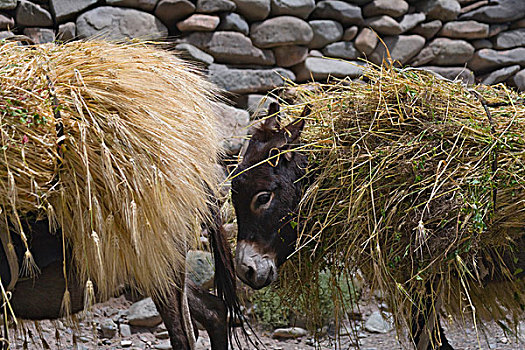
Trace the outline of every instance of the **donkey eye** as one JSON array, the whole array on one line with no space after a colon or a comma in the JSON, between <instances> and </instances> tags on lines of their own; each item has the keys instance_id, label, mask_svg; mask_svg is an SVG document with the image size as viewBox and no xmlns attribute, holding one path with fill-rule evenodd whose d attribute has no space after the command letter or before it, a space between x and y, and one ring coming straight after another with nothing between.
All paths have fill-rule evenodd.
<instances>
[{"instance_id":1,"label":"donkey eye","mask_svg":"<svg viewBox=\"0 0 525 350\"><path fill-rule=\"evenodd\" d=\"M267 203L269 202L271 198L271 194L269 193L263 193L259 195L258 194L256 202L258 205L262 205Z\"/></svg>"},{"instance_id":2,"label":"donkey eye","mask_svg":"<svg viewBox=\"0 0 525 350\"><path fill-rule=\"evenodd\" d=\"M264 210L268 208L270 205L274 195L272 192L267 191L263 191L258 193L252 198L251 207L252 212L257 213L259 213Z\"/></svg>"}]
</instances>

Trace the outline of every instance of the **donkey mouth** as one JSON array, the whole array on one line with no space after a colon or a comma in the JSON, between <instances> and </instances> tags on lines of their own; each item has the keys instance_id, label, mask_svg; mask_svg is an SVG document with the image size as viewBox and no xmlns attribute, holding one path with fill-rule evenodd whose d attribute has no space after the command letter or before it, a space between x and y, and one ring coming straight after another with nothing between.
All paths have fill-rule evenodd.
<instances>
[{"instance_id":1,"label":"donkey mouth","mask_svg":"<svg viewBox=\"0 0 525 350\"><path fill-rule=\"evenodd\" d=\"M247 285L254 289L260 289L272 283L277 277L277 268L274 259L268 255L259 253L256 245L251 242L240 241L237 246L236 261L236 268L238 277Z\"/></svg>"},{"instance_id":2,"label":"donkey mouth","mask_svg":"<svg viewBox=\"0 0 525 350\"><path fill-rule=\"evenodd\" d=\"M262 284L258 283L255 279L250 279L248 275L246 279L243 275L241 275L237 274L240 280L251 288L255 290L259 290L271 284L275 279L273 269L273 267L269 272L266 279Z\"/></svg>"}]
</instances>

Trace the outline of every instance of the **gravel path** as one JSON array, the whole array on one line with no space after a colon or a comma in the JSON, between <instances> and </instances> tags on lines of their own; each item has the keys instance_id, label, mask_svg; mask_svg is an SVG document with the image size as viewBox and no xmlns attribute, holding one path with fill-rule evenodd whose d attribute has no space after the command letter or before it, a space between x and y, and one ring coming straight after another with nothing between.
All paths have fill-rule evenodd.
<instances>
[{"instance_id":1,"label":"gravel path","mask_svg":"<svg viewBox=\"0 0 525 350\"><path fill-rule=\"evenodd\" d=\"M16 333L16 340L12 345L12 349L68 349L81 350L104 349L171 349L164 324L149 328L126 327L126 313L132 303L122 296L97 305L94 309L91 316L80 321L77 327L69 327L66 322L56 321L24 322L24 326L27 330L24 336L23 332ZM521 332L522 342L518 343L515 337L505 334L494 322L485 325L486 333L481 335L480 343L481 349L491 349L508 350L525 349L525 322L522 322ZM385 349L392 350L405 349L398 341L394 330L385 334L370 333L363 328L362 322L354 323L362 350L380 350ZM258 335L267 350L285 350L316 349L314 340L308 336L297 339L279 340L272 338L270 332L259 330ZM469 350L479 349L473 325L468 322L463 329L457 326L445 324L444 328L450 341L456 349ZM355 337L342 336L337 344L327 335L321 341L319 350L337 349L357 349ZM196 350L209 349L209 340L206 333L201 330ZM364 320L375 310L373 306L363 306L362 310ZM113 321L116 326L115 330L100 325ZM250 350L254 348L241 339L242 349ZM102 337L101 327L111 334L107 338ZM125 334L127 330L131 330L131 334Z\"/></svg>"}]
</instances>

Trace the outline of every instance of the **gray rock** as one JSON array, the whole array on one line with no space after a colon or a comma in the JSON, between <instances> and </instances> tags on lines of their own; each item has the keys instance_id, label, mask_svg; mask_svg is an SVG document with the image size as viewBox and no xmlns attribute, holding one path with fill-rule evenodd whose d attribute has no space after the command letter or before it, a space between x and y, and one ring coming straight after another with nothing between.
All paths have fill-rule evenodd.
<instances>
[{"instance_id":1,"label":"gray rock","mask_svg":"<svg viewBox=\"0 0 525 350\"><path fill-rule=\"evenodd\" d=\"M460 19L470 19L488 23L502 23L509 22L523 18L525 11L525 1L521 0L499 0L497 1L491 1L489 5L461 15Z\"/></svg>"},{"instance_id":2,"label":"gray rock","mask_svg":"<svg viewBox=\"0 0 525 350\"><path fill-rule=\"evenodd\" d=\"M174 28L177 21L178 21L192 14L195 10L195 5L187 0L160 0L157 6L156 6L154 14L158 18L167 26L170 28Z\"/></svg>"},{"instance_id":3,"label":"gray rock","mask_svg":"<svg viewBox=\"0 0 525 350\"><path fill-rule=\"evenodd\" d=\"M279 328L274 330L272 334L272 338L289 339L293 339L302 337L307 335L307 331L305 329L297 327L292 327L288 328Z\"/></svg>"},{"instance_id":4,"label":"gray rock","mask_svg":"<svg viewBox=\"0 0 525 350\"><path fill-rule=\"evenodd\" d=\"M461 7L457 0L427 0L425 1L420 1L417 5L417 9L422 12L426 14L427 19L437 19L443 21L450 21L456 19L459 14L461 10Z\"/></svg>"},{"instance_id":5,"label":"gray rock","mask_svg":"<svg viewBox=\"0 0 525 350\"><path fill-rule=\"evenodd\" d=\"M365 5L373 0L344 0L344 1L360 6ZM411 0L409 0L410 3Z\"/></svg>"},{"instance_id":6,"label":"gray rock","mask_svg":"<svg viewBox=\"0 0 525 350\"><path fill-rule=\"evenodd\" d=\"M517 48L503 51L498 51L490 49L483 49L476 51L474 55L468 63L468 67L477 73L480 72L486 71L500 67L515 65L525 66L525 48Z\"/></svg>"},{"instance_id":7,"label":"gray rock","mask_svg":"<svg viewBox=\"0 0 525 350\"><path fill-rule=\"evenodd\" d=\"M121 347L126 348L131 347L133 344L134 343L130 340L122 340L120 343Z\"/></svg>"},{"instance_id":8,"label":"gray rock","mask_svg":"<svg viewBox=\"0 0 525 350\"><path fill-rule=\"evenodd\" d=\"M99 7L84 13L77 18L76 22L77 30L77 34L80 38L101 37L110 40L118 40L134 38L157 40L165 39L168 34L167 28L155 17L151 14L133 9L128 8L110 7Z\"/></svg>"},{"instance_id":9,"label":"gray rock","mask_svg":"<svg viewBox=\"0 0 525 350\"><path fill-rule=\"evenodd\" d=\"M470 21L456 21L445 23L438 35L452 38L465 39L481 39L489 37L489 26L490 25L468 20Z\"/></svg>"},{"instance_id":10,"label":"gray rock","mask_svg":"<svg viewBox=\"0 0 525 350\"><path fill-rule=\"evenodd\" d=\"M253 45L249 38L238 32L226 32L218 31L213 33L195 32L186 37L187 42L212 55L216 62L224 63L241 64L272 65L276 62L272 51L268 50L261 50Z\"/></svg>"},{"instance_id":11,"label":"gray rock","mask_svg":"<svg viewBox=\"0 0 525 350\"><path fill-rule=\"evenodd\" d=\"M295 16L300 18L305 19L310 15L315 8L315 0L271 0L271 16L290 15Z\"/></svg>"},{"instance_id":12,"label":"gray rock","mask_svg":"<svg viewBox=\"0 0 525 350\"><path fill-rule=\"evenodd\" d=\"M250 36L254 44L255 45L261 48L268 48L286 45L301 45L308 44L313 38L313 32L308 23L298 18L290 16L281 16L269 19L263 22L252 25L250 32Z\"/></svg>"},{"instance_id":13,"label":"gray rock","mask_svg":"<svg viewBox=\"0 0 525 350\"><path fill-rule=\"evenodd\" d=\"M218 112L220 129L221 129L221 138L224 143L230 142L230 138L233 143L238 143L235 148L237 152L230 152L231 150L227 148L229 154L234 154L238 152L242 145L242 137L246 135L246 128L249 122L249 112L235 108L219 102L216 107ZM186 261L186 266L187 276L196 284L204 289L208 289L213 287L215 272L213 255L209 252L195 250L191 250L187 252Z\"/></svg>"},{"instance_id":14,"label":"gray rock","mask_svg":"<svg viewBox=\"0 0 525 350\"><path fill-rule=\"evenodd\" d=\"M509 27L509 25L507 24L491 24L489 30L489 37L492 37L499 34L500 33L507 30Z\"/></svg>"},{"instance_id":15,"label":"gray rock","mask_svg":"<svg viewBox=\"0 0 525 350\"><path fill-rule=\"evenodd\" d=\"M155 337L158 339L163 339L161 340L169 339L169 332L167 331L158 331L156 332L155 333Z\"/></svg>"},{"instance_id":16,"label":"gray rock","mask_svg":"<svg viewBox=\"0 0 525 350\"><path fill-rule=\"evenodd\" d=\"M474 0L474 2L471 0L467 1L465 0L458 0L462 8L461 9L460 14L462 14L467 13L484 6L488 4L492 0Z\"/></svg>"},{"instance_id":17,"label":"gray rock","mask_svg":"<svg viewBox=\"0 0 525 350\"><path fill-rule=\"evenodd\" d=\"M203 63L208 66L214 62L214 58L210 55L190 44L186 43L180 43L175 46L175 49L180 51L182 54L182 56L189 60Z\"/></svg>"},{"instance_id":18,"label":"gray rock","mask_svg":"<svg viewBox=\"0 0 525 350\"><path fill-rule=\"evenodd\" d=\"M220 22L219 16L214 16L202 14L193 14L185 20L178 22L176 26L181 32L198 31L212 31L216 29Z\"/></svg>"},{"instance_id":19,"label":"gray rock","mask_svg":"<svg viewBox=\"0 0 525 350\"><path fill-rule=\"evenodd\" d=\"M240 15L236 13L226 13L221 15L219 27L218 26L217 30L222 31L235 31L240 32L246 35L250 34L249 33L249 26L247 22Z\"/></svg>"},{"instance_id":20,"label":"gray rock","mask_svg":"<svg viewBox=\"0 0 525 350\"><path fill-rule=\"evenodd\" d=\"M158 0L105 0L107 5L114 6L119 6L126 7L135 8L146 11L151 12L154 10L156 4L157 4Z\"/></svg>"},{"instance_id":21,"label":"gray rock","mask_svg":"<svg viewBox=\"0 0 525 350\"><path fill-rule=\"evenodd\" d=\"M499 49L508 49L516 47L521 47L525 46L525 28L520 28L522 29L517 29L504 32L500 34L495 38L494 43L494 48Z\"/></svg>"},{"instance_id":22,"label":"gray rock","mask_svg":"<svg viewBox=\"0 0 525 350\"><path fill-rule=\"evenodd\" d=\"M127 324L121 324L123 323L119 324L119 328L121 337L125 338L131 336L131 327Z\"/></svg>"},{"instance_id":23,"label":"gray rock","mask_svg":"<svg viewBox=\"0 0 525 350\"><path fill-rule=\"evenodd\" d=\"M308 22L313 31L313 37L308 46L310 48L318 49L322 48L328 44L337 41L341 39L343 35L343 28L341 24L335 21L329 20L315 20Z\"/></svg>"},{"instance_id":24,"label":"gray rock","mask_svg":"<svg viewBox=\"0 0 525 350\"><path fill-rule=\"evenodd\" d=\"M223 228L225 232L225 235L228 239L237 237L238 229L237 231L237 226L236 224L228 223L230 224L225 224L224 223ZM262 105L263 110L261 110L261 113L264 113L272 102L278 102L278 100L268 95L258 95L256 96L261 96L261 98L260 102ZM246 95L249 97L250 96L255 96L255 94ZM255 109L255 114L257 111L257 109ZM225 177L226 179L226 174Z\"/></svg>"},{"instance_id":25,"label":"gray rock","mask_svg":"<svg viewBox=\"0 0 525 350\"><path fill-rule=\"evenodd\" d=\"M40 44L52 42L55 40L55 35L54 30L45 28L25 28L23 32L23 34L30 38L36 43Z\"/></svg>"},{"instance_id":26,"label":"gray rock","mask_svg":"<svg viewBox=\"0 0 525 350\"><path fill-rule=\"evenodd\" d=\"M171 344L169 343L163 343L155 345L154 344L154 349L159 350L171 350L172 348Z\"/></svg>"},{"instance_id":27,"label":"gray rock","mask_svg":"<svg viewBox=\"0 0 525 350\"><path fill-rule=\"evenodd\" d=\"M110 339L114 337L117 333L118 327L112 319L104 319L100 324L100 328L102 335L102 337Z\"/></svg>"},{"instance_id":28,"label":"gray rock","mask_svg":"<svg viewBox=\"0 0 525 350\"><path fill-rule=\"evenodd\" d=\"M321 51L317 50L310 50L308 54L308 57L323 57L323 55Z\"/></svg>"},{"instance_id":29,"label":"gray rock","mask_svg":"<svg viewBox=\"0 0 525 350\"><path fill-rule=\"evenodd\" d=\"M49 27L53 26L53 20L50 13L46 10L40 6L29 1L25 0L21 0L16 10L15 18L17 25L23 26L40 27Z\"/></svg>"},{"instance_id":30,"label":"gray rock","mask_svg":"<svg viewBox=\"0 0 525 350\"><path fill-rule=\"evenodd\" d=\"M64 42L73 40L76 36L76 26L74 22L66 22L68 23L60 24L59 26L57 36L57 40L59 40L64 41Z\"/></svg>"},{"instance_id":31,"label":"gray rock","mask_svg":"<svg viewBox=\"0 0 525 350\"><path fill-rule=\"evenodd\" d=\"M196 11L202 13L228 12L234 11L236 9L236 5L233 1L227 0L197 0Z\"/></svg>"},{"instance_id":32,"label":"gray rock","mask_svg":"<svg viewBox=\"0 0 525 350\"><path fill-rule=\"evenodd\" d=\"M506 67L499 69L487 74L480 77L482 84L491 85L500 83L504 82L509 78L515 74L520 70L520 65L514 65L512 66Z\"/></svg>"},{"instance_id":33,"label":"gray rock","mask_svg":"<svg viewBox=\"0 0 525 350\"><path fill-rule=\"evenodd\" d=\"M0 14L0 30L4 30L13 28L15 24L14 19L3 14Z\"/></svg>"},{"instance_id":34,"label":"gray rock","mask_svg":"<svg viewBox=\"0 0 525 350\"><path fill-rule=\"evenodd\" d=\"M404 16L403 17L399 23L400 26L403 33L404 33L414 28L419 24L425 21L426 17L425 14L421 13L411 13L413 14L408 14Z\"/></svg>"},{"instance_id":35,"label":"gray rock","mask_svg":"<svg viewBox=\"0 0 525 350\"><path fill-rule=\"evenodd\" d=\"M11 10L16 8L17 4L17 0L0 0L0 10Z\"/></svg>"},{"instance_id":36,"label":"gray rock","mask_svg":"<svg viewBox=\"0 0 525 350\"><path fill-rule=\"evenodd\" d=\"M371 58L374 63L381 64L388 56L386 48L388 48L388 51L392 60L398 62L402 65L404 65L408 62L421 51L425 44L425 40L422 36L416 35L401 35L397 36L390 36L383 39L386 47L382 44L378 45L371 57Z\"/></svg>"},{"instance_id":37,"label":"gray rock","mask_svg":"<svg viewBox=\"0 0 525 350\"><path fill-rule=\"evenodd\" d=\"M50 7L55 17L55 19L58 23L62 23L74 18L76 14L84 10L97 2L97 0L50 0Z\"/></svg>"},{"instance_id":38,"label":"gray rock","mask_svg":"<svg viewBox=\"0 0 525 350\"><path fill-rule=\"evenodd\" d=\"M376 47L378 42L378 38L375 32L368 28L363 28L362 30L355 40L355 48L360 52L364 53L365 55L369 55L373 52Z\"/></svg>"},{"instance_id":39,"label":"gray rock","mask_svg":"<svg viewBox=\"0 0 525 350\"><path fill-rule=\"evenodd\" d=\"M379 311L374 311L368 318L365 324L365 328L368 332L377 333L389 333L394 329L391 315L387 315L387 321Z\"/></svg>"},{"instance_id":40,"label":"gray rock","mask_svg":"<svg viewBox=\"0 0 525 350\"><path fill-rule=\"evenodd\" d=\"M471 43L477 51L478 50L486 48L493 48L493 45L491 41L487 39L478 39L480 40L475 40L471 41Z\"/></svg>"},{"instance_id":41,"label":"gray rock","mask_svg":"<svg viewBox=\"0 0 525 350\"><path fill-rule=\"evenodd\" d=\"M220 144L226 155L233 156L238 154L246 140L246 135L250 119L249 112L222 104L221 112L218 113L219 117L219 123L221 127L221 142ZM211 257L210 255L205 261L201 257L193 268L197 269L198 272L189 276L196 284L201 286L205 289L213 288L214 278L214 267L210 264L209 260Z\"/></svg>"},{"instance_id":42,"label":"gray rock","mask_svg":"<svg viewBox=\"0 0 525 350\"><path fill-rule=\"evenodd\" d=\"M227 91L234 93L251 93L264 92L285 84L285 79L293 80L297 79L291 71L282 68L272 69L246 69L230 68L224 65L212 64L208 69L210 81L216 84Z\"/></svg>"},{"instance_id":43,"label":"gray rock","mask_svg":"<svg viewBox=\"0 0 525 350\"><path fill-rule=\"evenodd\" d=\"M295 65L305 60L308 54L308 48L303 46L288 45L286 46L282 46L274 48L273 51L275 56L276 64L281 67L290 67Z\"/></svg>"},{"instance_id":44,"label":"gray rock","mask_svg":"<svg viewBox=\"0 0 525 350\"><path fill-rule=\"evenodd\" d=\"M439 20L434 20L429 22L423 23L415 27L412 31L412 33L416 34L421 35L427 39L433 38L441 28L443 23Z\"/></svg>"},{"instance_id":45,"label":"gray rock","mask_svg":"<svg viewBox=\"0 0 525 350\"><path fill-rule=\"evenodd\" d=\"M249 21L261 21L267 18L270 12L271 8L271 0L233 0L237 6L237 11L245 18Z\"/></svg>"},{"instance_id":46,"label":"gray rock","mask_svg":"<svg viewBox=\"0 0 525 350\"><path fill-rule=\"evenodd\" d=\"M252 115L252 119L256 118L265 114L268 109L269 105L273 102L278 102L277 99L267 95L257 94L249 94L247 95L243 95L236 100L237 107L245 109ZM230 225L226 224L228 225L224 225L225 230L236 231L236 225ZM236 234L233 234L231 236L235 238Z\"/></svg>"},{"instance_id":47,"label":"gray rock","mask_svg":"<svg viewBox=\"0 0 525 350\"><path fill-rule=\"evenodd\" d=\"M343 39L345 41L349 41L353 40L356 36L358 32L359 28L356 26L351 26L344 31L342 40Z\"/></svg>"},{"instance_id":48,"label":"gray rock","mask_svg":"<svg viewBox=\"0 0 525 350\"><path fill-rule=\"evenodd\" d=\"M331 19L340 22L343 26L347 26L352 24L361 25L363 24L363 20L361 8L355 5L350 4L342 1L332 0L328 0L324 1L320 1L318 2L314 11L312 14L312 18L327 19Z\"/></svg>"},{"instance_id":49,"label":"gray rock","mask_svg":"<svg viewBox=\"0 0 525 350\"><path fill-rule=\"evenodd\" d=\"M512 80L513 83L519 91L525 91L525 69L522 70L513 76ZM522 326L521 330L525 329L525 327Z\"/></svg>"},{"instance_id":50,"label":"gray rock","mask_svg":"<svg viewBox=\"0 0 525 350\"><path fill-rule=\"evenodd\" d=\"M427 45L412 62L413 65L418 66L427 64L448 66L455 65L461 65L467 62L472 56L474 52L474 47L466 41L460 40L456 40L445 38L437 38Z\"/></svg>"},{"instance_id":51,"label":"gray rock","mask_svg":"<svg viewBox=\"0 0 525 350\"><path fill-rule=\"evenodd\" d=\"M92 339L94 338L85 336L81 336L80 335L79 340L85 343L89 343L90 342L94 340Z\"/></svg>"},{"instance_id":52,"label":"gray rock","mask_svg":"<svg viewBox=\"0 0 525 350\"><path fill-rule=\"evenodd\" d=\"M363 15L366 17L371 17L383 15L387 15L393 17L399 17L405 14L408 10L409 6L407 2L403 0L373 0L372 2L363 7Z\"/></svg>"},{"instance_id":53,"label":"gray rock","mask_svg":"<svg viewBox=\"0 0 525 350\"><path fill-rule=\"evenodd\" d=\"M387 35L397 35L402 33L403 31L400 25L396 20L391 17L387 16L381 16L377 17L373 17L366 20L366 25L370 27L379 33Z\"/></svg>"},{"instance_id":54,"label":"gray rock","mask_svg":"<svg viewBox=\"0 0 525 350\"><path fill-rule=\"evenodd\" d=\"M316 80L326 80L329 76L341 78L347 77L354 78L361 76L363 73L363 63L359 62L345 61L335 59L331 59L319 57L308 57L304 62L294 67L294 71L297 77L297 82L304 82L310 80L312 77Z\"/></svg>"},{"instance_id":55,"label":"gray rock","mask_svg":"<svg viewBox=\"0 0 525 350\"><path fill-rule=\"evenodd\" d=\"M341 58L349 60L355 60L361 56L360 52L357 50L352 42L344 41L340 42L337 42L327 45L322 51L324 55L328 57L332 57Z\"/></svg>"},{"instance_id":56,"label":"gray rock","mask_svg":"<svg viewBox=\"0 0 525 350\"><path fill-rule=\"evenodd\" d=\"M420 68L435 72L445 78L452 80L461 80L465 83L469 85L474 84L475 80L474 73L469 69L465 67L449 67L427 66L426 66Z\"/></svg>"},{"instance_id":57,"label":"gray rock","mask_svg":"<svg viewBox=\"0 0 525 350\"><path fill-rule=\"evenodd\" d=\"M130 305L129 312L127 318L130 325L140 327L147 327L149 328L154 327L161 323L162 321L161 317L157 310L155 305L151 298L147 298Z\"/></svg>"}]
</instances>

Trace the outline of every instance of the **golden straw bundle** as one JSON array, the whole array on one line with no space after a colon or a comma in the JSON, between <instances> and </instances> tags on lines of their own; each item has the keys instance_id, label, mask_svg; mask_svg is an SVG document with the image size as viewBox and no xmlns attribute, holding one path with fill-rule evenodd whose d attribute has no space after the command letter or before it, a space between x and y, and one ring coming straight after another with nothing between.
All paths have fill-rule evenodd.
<instances>
[{"instance_id":1,"label":"golden straw bundle","mask_svg":"<svg viewBox=\"0 0 525 350\"><path fill-rule=\"evenodd\" d=\"M298 115L307 103L313 111L307 119L300 150L308 155L310 183L301 201L298 223L302 229L294 262L284 269L282 279L289 297L302 304L304 312L313 311L310 317L315 320L317 307L319 271L331 270L334 299L341 305L340 279L351 274L357 268L361 269L373 287L384 291L398 326L410 326L412 308L423 310L428 297L439 311L441 305L453 315L472 312L475 317L515 318L525 304L525 290L520 279L525 261L519 261L519 248L525 249L525 106L523 97L501 85L493 87L479 85L470 89L459 83L445 80L429 72L379 67L369 69L362 82L342 81L334 83L292 87L296 95L296 104L287 107L290 115ZM500 281L508 284L491 289L490 281ZM297 290L298 284L302 285L301 294Z\"/></svg>"},{"instance_id":2,"label":"golden straw bundle","mask_svg":"<svg viewBox=\"0 0 525 350\"><path fill-rule=\"evenodd\" d=\"M5 222L10 222L17 230L23 241L28 241L19 219L28 215L48 219L52 229L61 228L66 242L72 247L74 265L90 290L94 284L103 298L125 283L145 293L162 293L171 282L179 283L176 276L184 270L185 252L198 243L195 226L206 219L208 196L216 186L215 162L218 149L216 114L213 109L215 89L191 67L164 50L142 44L115 44L94 41L24 47L13 43L0 45L0 231L6 234ZM29 248L26 253L25 266L27 273L36 272Z\"/></svg>"}]
</instances>

